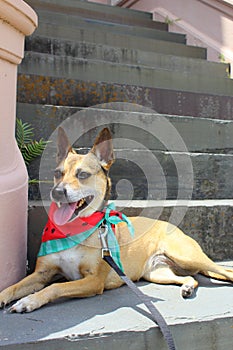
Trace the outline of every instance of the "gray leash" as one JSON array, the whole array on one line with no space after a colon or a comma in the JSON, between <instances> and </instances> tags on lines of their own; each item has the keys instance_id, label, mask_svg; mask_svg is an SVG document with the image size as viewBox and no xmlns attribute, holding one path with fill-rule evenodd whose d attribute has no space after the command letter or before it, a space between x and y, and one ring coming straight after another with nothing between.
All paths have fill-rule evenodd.
<instances>
[{"instance_id":1,"label":"gray leash","mask_svg":"<svg viewBox=\"0 0 233 350\"><path fill-rule=\"evenodd\" d=\"M171 333L165 320L161 314L151 301L149 297L142 292L135 284L135 283L130 280L118 266L114 261L109 250L106 238L106 226L99 228L99 237L101 241L102 247L102 257L104 261L108 263L115 271L120 277L136 295L140 299L150 312L153 319L159 327L162 333L167 344L169 350L176 350L174 341ZM101 229L104 228L104 230Z\"/></svg>"}]
</instances>

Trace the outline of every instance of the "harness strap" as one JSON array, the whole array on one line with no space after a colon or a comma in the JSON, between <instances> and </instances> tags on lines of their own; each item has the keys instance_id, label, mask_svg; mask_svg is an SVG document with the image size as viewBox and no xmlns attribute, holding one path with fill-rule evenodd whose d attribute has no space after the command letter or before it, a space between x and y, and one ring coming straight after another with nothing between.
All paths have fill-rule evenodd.
<instances>
[{"instance_id":1,"label":"harness strap","mask_svg":"<svg viewBox=\"0 0 233 350\"><path fill-rule=\"evenodd\" d=\"M135 283L131 281L117 265L114 261L111 255L103 254L103 258L115 271L120 277L137 296L144 304L150 312L154 321L156 322L160 329L162 333L167 344L169 350L176 350L173 338L171 333L165 320L161 314L151 301L148 296L143 293L135 284Z\"/></svg>"}]
</instances>

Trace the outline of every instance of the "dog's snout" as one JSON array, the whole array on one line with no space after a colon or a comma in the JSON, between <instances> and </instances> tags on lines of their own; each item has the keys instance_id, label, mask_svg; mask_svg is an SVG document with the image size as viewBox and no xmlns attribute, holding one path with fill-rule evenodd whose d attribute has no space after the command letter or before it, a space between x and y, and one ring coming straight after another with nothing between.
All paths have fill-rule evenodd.
<instances>
[{"instance_id":1,"label":"dog's snout","mask_svg":"<svg viewBox=\"0 0 233 350\"><path fill-rule=\"evenodd\" d=\"M53 188L51 193L52 197L55 201L62 201L66 200L67 191L66 188L62 187L58 187L58 186L54 188Z\"/></svg>"}]
</instances>

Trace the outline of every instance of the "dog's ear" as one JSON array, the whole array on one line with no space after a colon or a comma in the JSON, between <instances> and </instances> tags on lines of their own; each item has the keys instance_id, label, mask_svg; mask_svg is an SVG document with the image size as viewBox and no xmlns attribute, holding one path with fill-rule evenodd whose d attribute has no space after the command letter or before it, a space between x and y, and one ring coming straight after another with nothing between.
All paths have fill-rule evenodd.
<instances>
[{"instance_id":1,"label":"dog's ear","mask_svg":"<svg viewBox=\"0 0 233 350\"><path fill-rule=\"evenodd\" d=\"M60 164L67 156L70 151L72 151L72 147L64 130L62 127L60 127L58 128L57 147L57 154L56 158L57 164Z\"/></svg>"},{"instance_id":2,"label":"dog's ear","mask_svg":"<svg viewBox=\"0 0 233 350\"><path fill-rule=\"evenodd\" d=\"M91 150L92 154L93 152L99 160L103 168L108 171L113 163L114 161L114 156L112 140L112 136L110 131L108 128L104 128L99 134L97 137Z\"/></svg>"}]
</instances>

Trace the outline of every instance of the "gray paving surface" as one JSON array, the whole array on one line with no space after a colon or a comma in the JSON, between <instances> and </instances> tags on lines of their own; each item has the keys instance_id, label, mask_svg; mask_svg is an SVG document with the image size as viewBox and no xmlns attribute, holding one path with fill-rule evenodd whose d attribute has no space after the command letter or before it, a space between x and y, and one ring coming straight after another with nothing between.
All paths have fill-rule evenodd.
<instances>
[{"instance_id":1,"label":"gray paving surface","mask_svg":"<svg viewBox=\"0 0 233 350\"><path fill-rule=\"evenodd\" d=\"M107 348L118 349L166 349L166 345L158 329L150 318L145 308L125 285L118 289L106 292L102 295L91 298L61 301L51 304L29 314L9 314L5 311L0 311L0 348L5 349L62 349L103 349ZM138 282L139 288L145 293L150 296L170 326L178 349L232 349L233 325L233 290L231 284L210 280L202 276L198 276L200 285L194 297L188 300L182 300L178 286L167 286L152 284L145 282ZM224 265L233 266L233 262L225 262Z\"/></svg>"}]
</instances>

